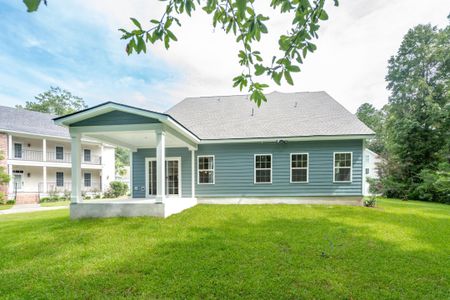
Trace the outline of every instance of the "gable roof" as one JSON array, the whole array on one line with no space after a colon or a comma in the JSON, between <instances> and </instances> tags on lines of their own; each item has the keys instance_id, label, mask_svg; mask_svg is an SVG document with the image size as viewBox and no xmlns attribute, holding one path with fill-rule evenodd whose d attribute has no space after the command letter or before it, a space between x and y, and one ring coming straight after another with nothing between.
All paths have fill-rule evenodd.
<instances>
[{"instance_id":1,"label":"gable roof","mask_svg":"<svg viewBox=\"0 0 450 300\"><path fill-rule=\"evenodd\" d=\"M32 134L65 138L70 138L69 132L66 128L56 125L52 120L57 116L49 114L32 111L4 106L0 106L0 130Z\"/></svg>"},{"instance_id":2,"label":"gable roof","mask_svg":"<svg viewBox=\"0 0 450 300\"><path fill-rule=\"evenodd\" d=\"M364 135L371 136L374 132L325 92L309 92L287 93L274 92L266 95L267 101L258 108L255 103L249 100L247 95L223 96L186 98L166 112L203 140L234 139L267 138L306 137Z\"/></svg>"}]
</instances>

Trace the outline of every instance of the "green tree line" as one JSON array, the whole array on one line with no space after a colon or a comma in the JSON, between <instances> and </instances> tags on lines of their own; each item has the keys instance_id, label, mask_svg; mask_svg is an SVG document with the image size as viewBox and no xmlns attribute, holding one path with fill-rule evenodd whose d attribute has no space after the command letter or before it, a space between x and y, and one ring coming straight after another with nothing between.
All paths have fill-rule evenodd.
<instances>
[{"instance_id":1,"label":"green tree line","mask_svg":"<svg viewBox=\"0 0 450 300\"><path fill-rule=\"evenodd\" d=\"M450 26L441 29L430 25L418 25L407 32L403 39L398 52L388 60L387 87L390 92L388 103L383 108L378 109L367 103L362 104L357 111L357 116L376 133L376 137L368 142L368 148L380 154L383 159L379 166L380 178L372 184L376 191L388 197L423 200L450 203Z\"/></svg>"}]
</instances>

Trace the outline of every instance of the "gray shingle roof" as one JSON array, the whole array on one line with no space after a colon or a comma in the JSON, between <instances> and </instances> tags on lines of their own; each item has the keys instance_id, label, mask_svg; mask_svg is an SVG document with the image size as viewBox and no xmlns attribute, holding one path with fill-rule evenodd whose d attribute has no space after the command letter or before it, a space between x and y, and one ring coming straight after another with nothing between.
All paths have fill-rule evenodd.
<instances>
[{"instance_id":1,"label":"gray shingle roof","mask_svg":"<svg viewBox=\"0 0 450 300\"><path fill-rule=\"evenodd\" d=\"M267 95L267 102L262 104L259 109L246 95L186 98L166 112L202 139L266 138L285 137L325 136L344 135L364 135L373 134L373 131L360 121L351 113L325 92L309 92L287 93L274 92Z\"/></svg>"},{"instance_id":2,"label":"gray shingle roof","mask_svg":"<svg viewBox=\"0 0 450 300\"><path fill-rule=\"evenodd\" d=\"M53 120L56 116L49 114L8 107L4 106L0 106L0 130L23 132L32 134L52 136L67 138L70 138L68 129L54 124Z\"/></svg>"}]
</instances>

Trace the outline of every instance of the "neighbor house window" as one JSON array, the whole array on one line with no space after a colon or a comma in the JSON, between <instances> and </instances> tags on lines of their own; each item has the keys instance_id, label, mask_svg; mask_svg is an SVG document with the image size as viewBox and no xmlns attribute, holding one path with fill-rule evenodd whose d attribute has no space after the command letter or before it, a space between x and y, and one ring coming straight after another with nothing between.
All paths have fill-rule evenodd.
<instances>
[{"instance_id":1,"label":"neighbor house window","mask_svg":"<svg viewBox=\"0 0 450 300\"><path fill-rule=\"evenodd\" d=\"M83 157L85 162L90 162L91 160L91 150L89 149L84 149L83 152Z\"/></svg>"},{"instance_id":2,"label":"neighbor house window","mask_svg":"<svg viewBox=\"0 0 450 300\"><path fill-rule=\"evenodd\" d=\"M55 158L58 160L63 160L64 158L64 148L61 146L56 146L55 149Z\"/></svg>"},{"instance_id":3,"label":"neighbor house window","mask_svg":"<svg viewBox=\"0 0 450 300\"><path fill-rule=\"evenodd\" d=\"M14 158L22 158L22 144L18 143L14 143Z\"/></svg>"},{"instance_id":4,"label":"neighbor house window","mask_svg":"<svg viewBox=\"0 0 450 300\"><path fill-rule=\"evenodd\" d=\"M56 186L59 187L63 187L64 185L64 173L62 172L56 172Z\"/></svg>"},{"instance_id":5,"label":"neighbor house window","mask_svg":"<svg viewBox=\"0 0 450 300\"><path fill-rule=\"evenodd\" d=\"M338 153L334 153L334 182L351 182L352 172L352 153L350 152L340 152Z\"/></svg>"},{"instance_id":6,"label":"neighbor house window","mask_svg":"<svg viewBox=\"0 0 450 300\"><path fill-rule=\"evenodd\" d=\"M306 153L294 153L296 154L291 154L291 183L304 182L304 183L308 182L308 166L309 164L308 159L309 155Z\"/></svg>"},{"instance_id":7,"label":"neighbor house window","mask_svg":"<svg viewBox=\"0 0 450 300\"><path fill-rule=\"evenodd\" d=\"M92 177L91 173L84 173L84 186L87 187L91 187L92 181Z\"/></svg>"},{"instance_id":8,"label":"neighbor house window","mask_svg":"<svg viewBox=\"0 0 450 300\"><path fill-rule=\"evenodd\" d=\"M254 183L271 183L272 181L272 155L270 154L258 154L254 156Z\"/></svg>"},{"instance_id":9,"label":"neighbor house window","mask_svg":"<svg viewBox=\"0 0 450 300\"><path fill-rule=\"evenodd\" d=\"M215 182L215 160L214 156L198 156L198 183L201 184L214 184Z\"/></svg>"}]
</instances>

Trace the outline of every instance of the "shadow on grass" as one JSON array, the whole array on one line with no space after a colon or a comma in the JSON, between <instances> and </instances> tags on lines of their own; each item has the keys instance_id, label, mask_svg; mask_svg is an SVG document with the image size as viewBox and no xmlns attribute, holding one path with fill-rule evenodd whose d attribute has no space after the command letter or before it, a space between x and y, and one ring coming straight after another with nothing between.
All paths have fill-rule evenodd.
<instances>
[{"instance_id":1,"label":"shadow on grass","mask_svg":"<svg viewBox=\"0 0 450 300\"><path fill-rule=\"evenodd\" d=\"M448 219L411 213L383 212L361 208L296 207L298 206L199 206L164 220L147 218L68 221L66 214L28 220L7 234L3 227L0 231L3 257L0 278L8 280L9 284L0 288L1 294L8 297L93 298L116 297L171 298L443 298L449 297L449 257L444 250L447 241L438 237L435 228L441 228L441 234L450 236ZM15 235L23 233L23 242ZM390 234L385 228L397 231ZM424 242L431 248L421 247Z\"/></svg>"}]
</instances>

